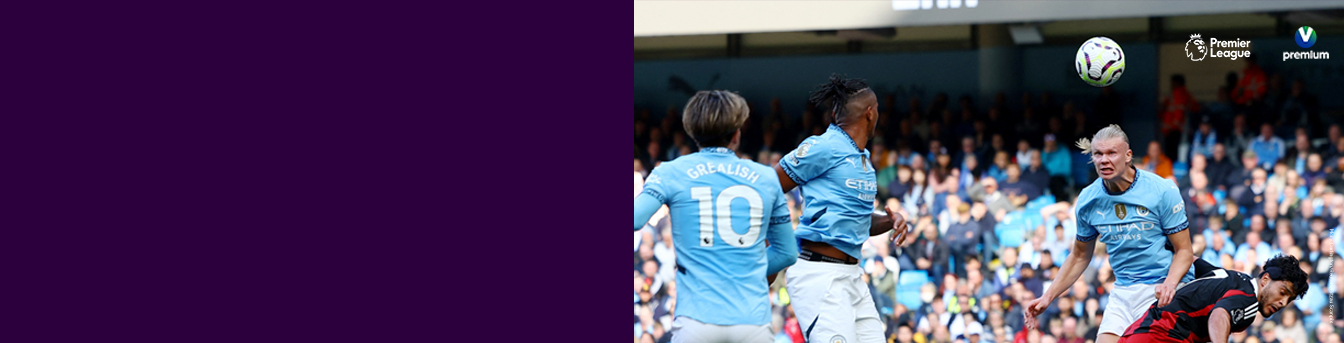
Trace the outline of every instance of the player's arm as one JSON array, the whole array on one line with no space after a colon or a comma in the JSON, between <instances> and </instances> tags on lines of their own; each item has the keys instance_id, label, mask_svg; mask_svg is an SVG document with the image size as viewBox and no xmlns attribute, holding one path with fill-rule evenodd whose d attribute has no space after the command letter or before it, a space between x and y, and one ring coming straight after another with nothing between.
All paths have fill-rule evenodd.
<instances>
[{"instance_id":1,"label":"player's arm","mask_svg":"<svg viewBox=\"0 0 1344 343\"><path fill-rule=\"evenodd\" d=\"M781 189L785 192L789 192L798 186L798 183L793 180L785 170L783 166L785 160L781 159L780 163L776 164L774 167L774 169L780 182Z\"/></svg>"},{"instance_id":2,"label":"player's arm","mask_svg":"<svg viewBox=\"0 0 1344 343\"><path fill-rule=\"evenodd\" d=\"M889 208L886 208L886 213L873 212L870 228L870 236L875 236L883 234L898 227L898 225L903 227L905 223L905 219L901 214L894 212Z\"/></svg>"},{"instance_id":3,"label":"player's arm","mask_svg":"<svg viewBox=\"0 0 1344 343\"><path fill-rule=\"evenodd\" d=\"M1036 317L1045 311L1053 301L1074 284L1087 268L1092 258L1096 244L1095 235L1091 240L1085 241L1079 240L1074 242L1072 249L1050 286L1041 297L1029 302L1024 312L1025 319L1024 324L1027 328L1037 328Z\"/></svg>"},{"instance_id":4,"label":"player's arm","mask_svg":"<svg viewBox=\"0 0 1344 343\"><path fill-rule=\"evenodd\" d=\"M830 150L816 138L805 139L797 148L787 154L774 167L783 193L788 193L798 186L805 184L809 181L820 176L830 169L836 161Z\"/></svg>"},{"instance_id":5,"label":"player's arm","mask_svg":"<svg viewBox=\"0 0 1344 343\"><path fill-rule=\"evenodd\" d=\"M1249 294L1241 290L1232 289L1226 292L1216 301L1209 315L1208 323L1209 337L1212 343L1228 343L1228 338L1234 327L1234 322L1239 321L1245 323L1254 319L1259 311L1247 311L1259 302L1253 293ZM1233 313L1242 318L1232 318ZM1243 325L1241 330L1245 329L1250 323Z\"/></svg>"},{"instance_id":6,"label":"player's arm","mask_svg":"<svg viewBox=\"0 0 1344 343\"><path fill-rule=\"evenodd\" d=\"M799 251L788 207L783 192L777 194L775 204L766 234L766 238L769 243L767 250L767 273L772 283L775 274L796 262Z\"/></svg>"},{"instance_id":7,"label":"player's arm","mask_svg":"<svg viewBox=\"0 0 1344 343\"><path fill-rule=\"evenodd\" d=\"M872 216L872 223L870 227L870 236L880 235L889 231L895 231L890 238L898 246L903 246L913 242L914 235L912 234L913 226L909 224L904 216L897 211L893 211L890 207L884 207L886 215L874 212Z\"/></svg>"},{"instance_id":8,"label":"player's arm","mask_svg":"<svg viewBox=\"0 0 1344 343\"><path fill-rule=\"evenodd\" d=\"M663 202L657 198L647 193L642 193L635 198L634 217L634 230L637 231L646 226L650 219L662 206Z\"/></svg>"},{"instance_id":9,"label":"player's arm","mask_svg":"<svg viewBox=\"0 0 1344 343\"><path fill-rule=\"evenodd\" d=\"M653 215L667 202L666 191L660 168L655 168L648 178L644 183L642 192L636 196L634 210L634 230L639 230L645 226Z\"/></svg>"},{"instance_id":10,"label":"player's arm","mask_svg":"<svg viewBox=\"0 0 1344 343\"><path fill-rule=\"evenodd\" d=\"M1230 331L1231 326L1229 313L1224 308L1214 308L1209 315L1208 324L1208 330L1211 343L1227 343L1231 332Z\"/></svg>"},{"instance_id":11,"label":"player's arm","mask_svg":"<svg viewBox=\"0 0 1344 343\"><path fill-rule=\"evenodd\" d=\"M1077 228L1076 239L1070 252L1050 286L1041 297L1029 302L1024 311L1025 320L1024 325L1029 328L1036 328L1036 316L1040 315L1058 296L1073 285L1086 269L1092 258L1099 232L1085 220L1085 217L1079 214L1075 214L1077 221ZM1076 213L1085 213L1085 206L1080 205L1075 207Z\"/></svg>"},{"instance_id":12,"label":"player's arm","mask_svg":"<svg viewBox=\"0 0 1344 343\"><path fill-rule=\"evenodd\" d=\"M1096 241L1100 235L1096 228L1088 222L1087 217L1083 215L1087 209L1081 202L1075 208L1076 231L1074 244L1049 289L1043 294L1043 298L1047 299L1047 305L1060 295L1063 291L1071 287L1083 273L1091 261L1096 245Z\"/></svg>"},{"instance_id":13,"label":"player's arm","mask_svg":"<svg viewBox=\"0 0 1344 343\"><path fill-rule=\"evenodd\" d=\"M1191 245L1190 230L1187 230L1189 222L1185 211L1184 200L1179 194L1178 188L1173 183L1170 187L1163 190L1163 201L1159 202L1160 210L1166 213L1160 219L1163 231L1172 246L1173 256L1167 276L1163 283L1157 286L1155 293L1158 300L1157 305L1163 307L1170 303L1175 294L1175 290L1189 270L1194 260L1194 255Z\"/></svg>"},{"instance_id":14,"label":"player's arm","mask_svg":"<svg viewBox=\"0 0 1344 343\"><path fill-rule=\"evenodd\" d=\"M790 223L786 222L784 224L772 225L770 230L767 234L767 238L770 242L767 253L768 259L767 274L774 274L794 264L798 257L799 249L797 245L797 241Z\"/></svg>"},{"instance_id":15,"label":"player's arm","mask_svg":"<svg viewBox=\"0 0 1344 343\"><path fill-rule=\"evenodd\" d=\"M792 265L797 261L799 250L795 236L790 224L779 225L780 229L774 229L775 225L772 225L772 230L767 233L768 246L767 257L768 261L767 270L767 284L773 284L776 277L780 271ZM776 242L772 244L768 242Z\"/></svg>"},{"instance_id":16,"label":"player's arm","mask_svg":"<svg viewBox=\"0 0 1344 343\"><path fill-rule=\"evenodd\" d=\"M1189 230L1183 230L1166 236L1173 247L1173 255L1171 265L1167 275L1165 281L1157 287L1155 294L1158 299L1158 306L1163 307L1170 303L1175 294L1175 290L1183 278L1189 270L1195 258L1192 250Z\"/></svg>"},{"instance_id":17,"label":"player's arm","mask_svg":"<svg viewBox=\"0 0 1344 343\"><path fill-rule=\"evenodd\" d=\"M876 211L872 213L870 229L870 236L874 236L882 234L892 229L893 221L891 216L881 214ZM895 216L901 216L898 214L892 214Z\"/></svg>"},{"instance_id":18,"label":"player's arm","mask_svg":"<svg viewBox=\"0 0 1344 343\"><path fill-rule=\"evenodd\" d=\"M1076 240L1069 254L1052 283L1050 288L1042 295L1050 302L1059 297L1063 292L1071 287L1084 272L1092 259L1096 244L1095 239L1084 242Z\"/></svg>"}]
</instances>

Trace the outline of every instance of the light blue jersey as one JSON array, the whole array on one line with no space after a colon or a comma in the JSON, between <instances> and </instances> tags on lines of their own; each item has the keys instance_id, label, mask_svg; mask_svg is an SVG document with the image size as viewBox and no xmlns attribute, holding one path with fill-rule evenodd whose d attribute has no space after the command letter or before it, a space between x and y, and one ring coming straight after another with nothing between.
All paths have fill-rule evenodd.
<instances>
[{"instance_id":1,"label":"light blue jersey","mask_svg":"<svg viewBox=\"0 0 1344 343\"><path fill-rule=\"evenodd\" d=\"M767 277L796 262L797 249L788 208L776 174L772 168L747 160L739 159L730 149L711 147L663 164L653 170L635 201L635 229L639 230L655 211L664 204L668 205L676 256L677 307L676 316L685 316L707 324L724 325L764 325L770 323ZM767 238L771 241L768 250L765 242Z\"/></svg>"},{"instance_id":2,"label":"light blue jersey","mask_svg":"<svg viewBox=\"0 0 1344 343\"><path fill-rule=\"evenodd\" d=\"M828 244L857 259L861 259L860 252L861 246L869 237L871 222L877 190L876 175L869 158L870 154L867 150L860 151L851 137L838 126L832 124L824 134L807 138L793 151L779 162L783 170L800 187L803 197L804 209L795 235L800 239Z\"/></svg>"},{"instance_id":3,"label":"light blue jersey","mask_svg":"<svg viewBox=\"0 0 1344 343\"><path fill-rule=\"evenodd\" d=\"M1118 194L1111 194L1103 184L1103 179L1098 178L1079 193L1076 209L1077 227L1076 239L1085 243L1100 238L1100 242L1105 243L1117 286L1125 286L1133 284L1155 284L1163 282L1169 271L1174 253L1166 247L1169 241L1166 236L1187 229L1189 223L1185 213L1184 202L1175 183L1147 171L1137 170L1135 180L1128 189ZM1187 282L1194 279L1194 269L1191 268L1181 282Z\"/></svg>"}]
</instances>

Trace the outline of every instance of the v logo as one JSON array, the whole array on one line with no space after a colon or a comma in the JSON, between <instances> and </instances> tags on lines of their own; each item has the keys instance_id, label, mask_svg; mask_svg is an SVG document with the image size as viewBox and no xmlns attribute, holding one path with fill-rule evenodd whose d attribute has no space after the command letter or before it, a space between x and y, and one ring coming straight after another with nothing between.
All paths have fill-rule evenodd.
<instances>
[{"instance_id":1,"label":"v logo","mask_svg":"<svg viewBox=\"0 0 1344 343\"><path fill-rule=\"evenodd\" d=\"M1307 41L1314 32L1314 29L1309 27L1301 27L1297 32L1303 41Z\"/></svg>"}]
</instances>

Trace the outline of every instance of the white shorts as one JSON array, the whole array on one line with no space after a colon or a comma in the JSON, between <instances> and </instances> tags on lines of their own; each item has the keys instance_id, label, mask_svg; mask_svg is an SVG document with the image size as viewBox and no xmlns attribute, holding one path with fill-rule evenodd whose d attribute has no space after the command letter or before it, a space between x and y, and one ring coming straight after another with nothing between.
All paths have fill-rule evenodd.
<instances>
[{"instance_id":1,"label":"white shorts","mask_svg":"<svg viewBox=\"0 0 1344 343\"><path fill-rule=\"evenodd\" d=\"M685 316L678 316L673 321L671 331L671 342L676 343L703 342L712 343L717 342L732 343L739 342L762 343L773 343L773 333L769 324L759 325L736 325L726 326L711 324L707 324Z\"/></svg>"},{"instance_id":2,"label":"white shorts","mask_svg":"<svg viewBox=\"0 0 1344 343\"><path fill-rule=\"evenodd\" d=\"M832 343L876 343L885 342L884 333L885 327L879 316L867 286L861 279L863 271L859 266L825 262L799 260L786 271L787 287L794 311L806 341Z\"/></svg>"},{"instance_id":3,"label":"white shorts","mask_svg":"<svg viewBox=\"0 0 1344 343\"><path fill-rule=\"evenodd\" d=\"M1111 333L1119 336L1123 336L1128 327L1136 321L1144 317L1148 309L1156 302L1155 293L1156 284L1134 284L1114 287L1104 312L1098 333Z\"/></svg>"}]
</instances>

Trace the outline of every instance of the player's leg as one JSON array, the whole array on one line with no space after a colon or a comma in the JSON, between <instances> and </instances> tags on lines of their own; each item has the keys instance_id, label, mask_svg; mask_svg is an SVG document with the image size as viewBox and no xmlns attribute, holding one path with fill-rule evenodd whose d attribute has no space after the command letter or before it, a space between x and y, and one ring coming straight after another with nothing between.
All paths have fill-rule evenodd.
<instances>
[{"instance_id":1,"label":"player's leg","mask_svg":"<svg viewBox=\"0 0 1344 343\"><path fill-rule=\"evenodd\" d=\"M868 289L867 285L862 282L861 274L863 270L856 268L856 273L848 282L848 287L854 291L850 294L856 294L854 309L856 319L855 326L857 342L864 343L882 343L886 341L884 336L885 330L885 326L878 314L873 298Z\"/></svg>"},{"instance_id":2,"label":"player's leg","mask_svg":"<svg viewBox=\"0 0 1344 343\"><path fill-rule=\"evenodd\" d=\"M756 326L750 325L736 325L731 327L731 333L729 339L722 341L725 342L764 343L772 343L774 339L772 329L770 324Z\"/></svg>"},{"instance_id":3,"label":"player's leg","mask_svg":"<svg viewBox=\"0 0 1344 343\"><path fill-rule=\"evenodd\" d=\"M705 341L705 324L685 316L678 316L673 321L672 327L668 332L671 336L671 342L675 343L692 342L701 342Z\"/></svg>"},{"instance_id":4,"label":"player's leg","mask_svg":"<svg viewBox=\"0 0 1344 343\"><path fill-rule=\"evenodd\" d=\"M740 342L751 343L771 343L773 338L770 325L738 325L726 326L703 323L688 317L677 317L673 323L673 328L669 333L672 337L670 342L679 343L736 343Z\"/></svg>"},{"instance_id":5,"label":"player's leg","mask_svg":"<svg viewBox=\"0 0 1344 343\"><path fill-rule=\"evenodd\" d=\"M1105 310L1096 343L1117 343L1131 325L1137 320L1142 319L1146 311L1156 300L1155 295L1155 289L1153 285L1136 284L1124 286L1116 286L1113 291Z\"/></svg>"},{"instance_id":6,"label":"player's leg","mask_svg":"<svg viewBox=\"0 0 1344 343\"><path fill-rule=\"evenodd\" d=\"M826 262L816 262L800 260L786 271L788 291L795 314L798 319L805 340L809 342L832 342L838 340L845 342L855 342L855 314L853 308L853 297L847 294L846 287L836 282L848 282L846 276L853 266Z\"/></svg>"},{"instance_id":7,"label":"player's leg","mask_svg":"<svg viewBox=\"0 0 1344 343\"><path fill-rule=\"evenodd\" d=\"M1119 341L1118 343L1166 343L1171 341L1169 340L1161 340L1161 335L1155 334L1151 332L1145 332L1143 333L1136 333L1128 336L1118 337ZM1101 336L1098 337L1098 342L1100 342Z\"/></svg>"}]
</instances>

